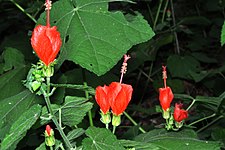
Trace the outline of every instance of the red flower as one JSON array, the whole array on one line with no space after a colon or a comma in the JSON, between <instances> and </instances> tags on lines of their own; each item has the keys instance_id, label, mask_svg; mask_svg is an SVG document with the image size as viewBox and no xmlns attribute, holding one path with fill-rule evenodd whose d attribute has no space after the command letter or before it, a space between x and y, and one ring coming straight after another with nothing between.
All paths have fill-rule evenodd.
<instances>
[{"instance_id":1,"label":"red flower","mask_svg":"<svg viewBox=\"0 0 225 150\"><path fill-rule=\"evenodd\" d=\"M177 104L176 102L174 112L173 117L174 115L174 120L179 123L180 122L185 119L188 118L188 112L187 111L182 109L183 104Z\"/></svg>"},{"instance_id":2,"label":"red flower","mask_svg":"<svg viewBox=\"0 0 225 150\"><path fill-rule=\"evenodd\" d=\"M51 135L52 127L51 129L50 125L46 125L46 130L47 136L51 136Z\"/></svg>"},{"instance_id":3,"label":"red flower","mask_svg":"<svg viewBox=\"0 0 225 150\"><path fill-rule=\"evenodd\" d=\"M108 96L109 87L104 85L104 87L99 86L96 88L96 92L95 97L96 101L100 107L100 108L105 115L108 111L109 111L110 107L109 101L107 96Z\"/></svg>"},{"instance_id":4,"label":"red flower","mask_svg":"<svg viewBox=\"0 0 225 150\"><path fill-rule=\"evenodd\" d=\"M60 39L60 34L57 30L57 26L49 27L41 25L37 25L39 26L36 26L32 34L31 40L31 44L34 50L38 56L45 64L47 66L52 62L53 62L57 55L59 51L62 44L61 37Z\"/></svg>"},{"instance_id":5,"label":"red flower","mask_svg":"<svg viewBox=\"0 0 225 150\"><path fill-rule=\"evenodd\" d=\"M132 95L133 89L131 85L123 84L122 84L118 82L112 82L109 86L110 89L108 95L110 104L113 114L117 115L118 116L122 114L124 112L128 105L131 99Z\"/></svg>"},{"instance_id":6,"label":"red flower","mask_svg":"<svg viewBox=\"0 0 225 150\"><path fill-rule=\"evenodd\" d=\"M170 105L174 97L174 96L170 87L165 87L167 88L159 88L159 96L160 104L163 110L166 111L170 108Z\"/></svg>"}]
</instances>

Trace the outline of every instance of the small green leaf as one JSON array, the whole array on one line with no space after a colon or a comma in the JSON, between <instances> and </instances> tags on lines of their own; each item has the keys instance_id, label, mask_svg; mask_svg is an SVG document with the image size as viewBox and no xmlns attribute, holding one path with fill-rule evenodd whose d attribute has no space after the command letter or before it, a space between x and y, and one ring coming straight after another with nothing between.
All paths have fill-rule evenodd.
<instances>
[{"instance_id":1,"label":"small green leaf","mask_svg":"<svg viewBox=\"0 0 225 150\"><path fill-rule=\"evenodd\" d=\"M7 47L3 53L3 57L5 62L4 69L3 67L4 71L6 71L10 70L14 67L15 68L23 66L25 63L24 59L24 55L21 52L14 48L8 47L8 49Z\"/></svg>"},{"instance_id":2,"label":"small green leaf","mask_svg":"<svg viewBox=\"0 0 225 150\"><path fill-rule=\"evenodd\" d=\"M36 122L40 115L41 110L41 106L39 105L35 105L33 106L22 114L21 115L12 126L11 125L10 131L3 140L1 144L1 150L6 150L11 147L15 147L18 143L25 135L28 129L29 130L32 126L35 122Z\"/></svg>"},{"instance_id":3,"label":"small green leaf","mask_svg":"<svg viewBox=\"0 0 225 150\"><path fill-rule=\"evenodd\" d=\"M118 11L114 12L108 12L108 3L111 0L75 0L73 1L59 1L53 4L51 11L51 17L52 25L56 25L61 34L63 41L62 50L59 57L59 63L61 63L65 60L70 60L76 63L100 76L104 74L112 68L132 46L146 41L150 39L154 36L154 33L149 25L146 21L141 14L137 13L136 16L129 17L129 22L127 19L123 14L124 13ZM46 13L43 13L41 18L43 19L43 25L45 21L43 16Z\"/></svg>"},{"instance_id":4,"label":"small green leaf","mask_svg":"<svg viewBox=\"0 0 225 150\"><path fill-rule=\"evenodd\" d=\"M69 126L73 126L79 124L81 122L88 111L91 110L93 104L91 102L87 102L87 99L82 97L77 97L67 96L65 99L65 103L58 109L61 109L62 118L62 122L65 124Z\"/></svg>"},{"instance_id":5,"label":"small green leaf","mask_svg":"<svg viewBox=\"0 0 225 150\"><path fill-rule=\"evenodd\" d=\"M86 138L82 141L83 149L86 150L125 150L119 141L117 140L115 135L113 134L108 130L104 128L89 127L86 131L86 136L87 134L88 138Z\"/></svg>"},{"instance_id":6,"label":"small green leaf","mask_svg":"<svg viewBox=\"0 0 225 150\"><path fill-rule=\"evenodd\" d=\"M225 42L225 21L222 27L221 34L221 46L223 46Z\"/></svg>"},{"instance_id":7,"label":"small green leaf","mask_svg":"<svg viewBox=\"0 0 225 150\"><path fill-rule=\"evenodd\" d=\"M197 137L196 133L192 130L182 130L178 132L169 132L164 129L159 129L161 130L156 129L144 134L142 134L140 135L135 138L135 141L150 143L151 143L161 148L159 149L162 150L174 150L180 148L182 148L182 150L220 150L220 143L218 142L206 141L198 140Z\"/></svg>"}]
</instances>

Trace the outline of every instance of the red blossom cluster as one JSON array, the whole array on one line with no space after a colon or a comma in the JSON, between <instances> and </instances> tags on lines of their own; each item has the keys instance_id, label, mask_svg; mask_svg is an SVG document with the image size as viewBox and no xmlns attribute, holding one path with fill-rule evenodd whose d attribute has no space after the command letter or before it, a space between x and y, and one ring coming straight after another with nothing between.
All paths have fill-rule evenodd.
<instances>
[{"instance_id":1,"label":"red blossom cluster","mask_svg":"<svg viewBox=\"0 0 225 150\"><path fill-rule=\"evenodd\" d=\"M96 89L95 99L100 107L101 111L105 114L108 113L108 112L110 108L111 107L113 114L117 115L118 116L122 114L127 107L131 99L133 89L131 85L119 83L120 82L113 82L108 86L104 85L102 88L102 86L98 86Z\"/></svg>"},{"instance_id":2,"label":"red blossom cluster","mask_svg":"<svg viewBox=\"0 0 225 150\"><path fill-rule=\"evenodd\" d=\"M170 117L170 106L172 101L174 97L173 93L170 87L166 85L167 74L166 70L166 66L162 66L163 70L162 75L163 73L164 86L163 88L159 88L159 98L160 104L163 110L163 116L165 119L169 119ZM174 120L179 123L183 121L184 119L188 118L188 112L186 110L182 109L183 104L177 104L176 102L173 116Z\"/></svg>"}]
</instances>

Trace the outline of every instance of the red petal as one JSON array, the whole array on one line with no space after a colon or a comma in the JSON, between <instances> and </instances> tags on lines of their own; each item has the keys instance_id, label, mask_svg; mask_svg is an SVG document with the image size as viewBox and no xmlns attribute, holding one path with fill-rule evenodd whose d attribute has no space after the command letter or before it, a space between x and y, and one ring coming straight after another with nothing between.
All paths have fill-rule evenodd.
<instances>
[{"instance_id":1,"label":"red petal","mask_svg":"<svg viewBox=\"0 0 225 150\"><path fill-rule=\"evenodd\" d=\"M55 26L54 26L50 28L45 26L39 25L34 29L31 39L31 44L34 50L38 56L47 66L52 62L53 62L57 55L60 49L62 42L60 37L60 33L57 31L57 27Z\"/></svg>"},{"instance_id":2,"label":"red petal","mask_svg":"<svg viewBox=\"0 0 225 150\"><path fill-rule=\"evenodd\" d=\"M119 115L123 113L127 107L130 101L132 96L132 92L133 90L131 85L123 84L121 84L117 82L112 82L114 83L111 83L109 87L110 87L110 91L113 93L114 92L114 93L113 98L111 102L111 107L114 114L118 116ZM113 89L117 89L114 91L113 92Z\"/></svg>"},{"instance_id":3,"label":"red petal","mask_svg":"<svg viewBox=\"0 0 225 150\"><path fill-rule=\"evenodd\" d=\"M46 125L46 129L48 136L50 136L52 128L51 129L50 125Z\"/></svg>"},{"instance_id":4,"label":"red petal","mask_svg":"<svg viewBox=\"0 0 225 150\"><path fill-rule=\"evenodd\" d=\"M185 110L181 109L182 105L183 104L177 104L176 102L174 112L174 119L176 122L180 122L185 119L188 118L188 112Z\"/></svg>"},{"instance_id":5,"label":"red petal","mask_svg":"<svg viewBox=\"0 0 225 150\"><path fill-rule=\"evenodd\" d=\"M107 96L108 90L109 88L106 86L103 87L99 86L96 88L96 92L95 97L96 101L100 107L100 108L104 114L105 114L109 111L110 107L109 101Z\"/></svg>"},{"instance_id":6,"label":"red petal","mask_svg":"<svg viewBox=\"0 0 225 150\"><path fill-rule=\"evenodd\" d=\"M170 87L165 87L167 88L159 88L159 98L161 107L162 107L166 112L169 107L170 109L170 105L174 97L174 96Z\"/></svg>"}]
</instances>

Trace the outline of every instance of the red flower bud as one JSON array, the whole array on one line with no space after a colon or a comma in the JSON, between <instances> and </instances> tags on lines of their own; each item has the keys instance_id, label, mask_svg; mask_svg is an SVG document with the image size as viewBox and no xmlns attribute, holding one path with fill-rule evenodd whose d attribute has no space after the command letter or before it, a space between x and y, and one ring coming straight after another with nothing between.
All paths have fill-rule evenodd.
<instances>
[{"instance_id":1,"label":"red flower bud","mask_svg":"<svg viewBox=\"0 0 225 150\"><path fill-rule=\"evenodd\" d=\"M37 25L39 26L36 26L32 34L31 40L31 44L34 50L42 62L47 66L52 62L54 61L59 51L62 44L61 37L60 39L60 34L57 30L57 26L49 27L41 25Z\"/></svg>"},{"instance_id":2,"label":"red flower bud","mask_svg":"<svg viewBox=\"0 0 225 150\"><path fill-rule=\"evenodd\" d=\"M187 111L182 109L183 104L177 104L176 102L174 112L173 117L174 115L174 120L179 123L180 122L185 119L188 118L188 112Z\"/></svg>"},{"instance_id":3,"label":"red flower bud","mask_svg":"<svg viewBox=\"0 0 225 150\"><path fill-rule=\"evenodd\" d=\"M160 104L163 110L166 111L170 108L170 105L174 97L174 96L170 87L165 87L167 88L159 88L159 96Z\"/></svg>"},{"instance_id":4,"label":"red flower bud","mask_svg":"<svg viewBox=\"0 0 225 150\"><path fill-rule=\"evenodd\" d=\"M105 114L109 111L110 107L109 101L107 96L109 89L109 87L104 85L104 87L99 86L96 88L96 92L95 97L96 101L100 107L101 111Z\"/></svg>"},{"instance_id":5,"label":"red flower bud","mask_svg":"<svg viewBox=\"0 0 225 150\"><path fill-rule=\"evenodd\" d=\"M118 82L112 82L109 86L110 89L108 94L109 98L110 105L113 113L114 114L118 116L122 114L124 112L128 105L131 99L132 95L133 89L131 85L123 84L122 84Z\"/></svg>"},{"instance_id":6,"label":"red flower bud","mask_svg":"<svg viewBox=\"0 0 225 150\"><path fill-rule=\"evenodd\" d=\"M52 128L51 129L50 125L46 125L46 130L47 136L51 136Z\"/></svg>"}]
</instances>

